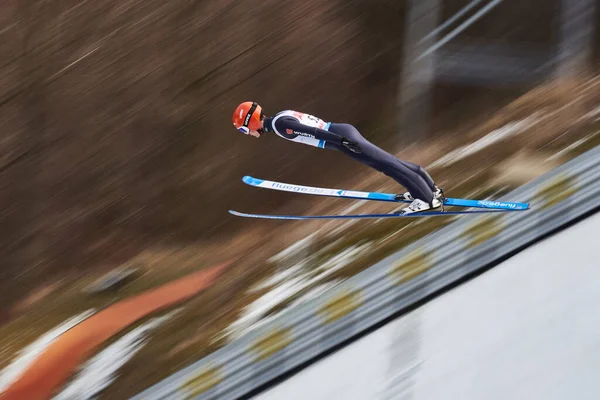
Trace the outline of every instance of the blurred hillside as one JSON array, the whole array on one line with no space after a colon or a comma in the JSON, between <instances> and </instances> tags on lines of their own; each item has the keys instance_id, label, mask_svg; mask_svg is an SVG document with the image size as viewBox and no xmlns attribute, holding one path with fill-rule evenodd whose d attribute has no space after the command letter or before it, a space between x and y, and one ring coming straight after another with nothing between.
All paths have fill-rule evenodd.
<instances>
[{"instance_id":1,"label":"blurred hillside","mask_svg":"<svg viewBox=\"0 0 600 400\"><path fill-rule=\"evenodd\" d=\"M170 1L62 0L54 2L5 0L0 11L0 223L0 304L6 305L49 277L117 263L152 245L227 240L252 222L237 220L227 214L228 208L265 209L279 207L288 198L274 193L258 193L240 184L244 174L322 186L348 178L363 167L338 155L288 143L272 136L257 140L241 135L231 127L231 113L239 102L252 99L260 102L269 114L289 107L310 112L327 120L352 122L372 141L393 151L401 144L396 127L396 100L402 61L406 2L386 0L269 0L254 2L240 0ZM464 32L460 40L490 40L503 43L528 42L554 46L558 1L531 0L520 2L506 2ZM445 85L436 87L434 131L437 135L454 135L481 122L532 87L514 86L483 89ZM445 2L443 20L468 2L453 0Z\"/></svg>"}]
</instances>

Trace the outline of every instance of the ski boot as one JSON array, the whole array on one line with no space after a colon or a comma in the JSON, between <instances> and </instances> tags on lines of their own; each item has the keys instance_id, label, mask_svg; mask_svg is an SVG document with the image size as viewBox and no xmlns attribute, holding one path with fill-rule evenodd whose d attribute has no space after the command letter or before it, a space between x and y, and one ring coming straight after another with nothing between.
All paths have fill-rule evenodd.
<instances>
[{"instance_id":1,"label":"ski boot","mask_svg":"<svg viewBox=\"0 0 600 400\"><path fill-rule=\"evenodd\" d=\"M401 213L405 215L415 213L427 211L431 211L437 209L441 207L443 211L443 203L438 198L433 198L431 203L427 203L427 202L419 199L415 199L411 204L401 210Z\"/></svg>"},{"instance_id":2,"label":"ski boot","mask_svg":"<svg viewBox=\"0 0 600 400\"><path fill-rule=\"evenodd\" d=\"M443 190L436 185L434 185L434 189L433 196L434 199L438 199L442 204L442 207L446 199ZM414 201L414 199L410 193L411 192L406 192L404 193L398 194L395 196L395 200L398 201L410 201L410 202Z\"/></svg>"},{"instance_id":3,"label":"ski boot","mask_svg":"<svg viewBox=\"0 0 600 400\"><path fill-rule=\"evenodd\" d=\"M441 208L441 211L444 211L444 203L446 199L444 195L443 190L436 185L434 185L433 200L429 203L419 199L414 199L410 193L408 192L401 194L396 195L396 199L401 201L403 200L407 201L411 201L411 204L400 211L404 214L408 214L418 212L428 211L437 209Z\"/></svg>"}]
</instances>

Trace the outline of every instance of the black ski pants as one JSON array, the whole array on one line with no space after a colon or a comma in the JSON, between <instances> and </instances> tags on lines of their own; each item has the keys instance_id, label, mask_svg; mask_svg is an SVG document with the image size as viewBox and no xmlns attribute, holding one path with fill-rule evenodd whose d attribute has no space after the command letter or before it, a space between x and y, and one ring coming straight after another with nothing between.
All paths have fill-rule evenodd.
<instances>
[{"instance_id":1,"label":"black ski pants","mask_svg":"<svg viewBox=\"0 0 600 400\"><path fill-rule=\"evenodd\" d=\"M433 199L433 193L435 189L433 180L425 170L420 166L410 162L400 160L396 157L373 144L363 137L355 127L349 124L337 123L332 123L328 130L358 143L363 153L355 153L341 145L327 142L325 148L340 151L353 159L362 163L390 177L408 190L414 199L421 199L429 204Z\"/></svg>"}]
</instances>

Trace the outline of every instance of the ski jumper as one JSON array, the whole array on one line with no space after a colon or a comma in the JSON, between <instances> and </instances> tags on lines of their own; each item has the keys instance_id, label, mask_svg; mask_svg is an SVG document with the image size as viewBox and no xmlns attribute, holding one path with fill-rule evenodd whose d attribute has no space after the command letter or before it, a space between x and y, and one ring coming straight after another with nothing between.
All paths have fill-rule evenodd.
<instances>
[{"instance_id":1,"label":"ski jumper","mask_svg":"<svg viewBox=\"0 0 600 400\"><path fill-rule=\"evenodd\" d=\"M278 112L275 116L264 118L264 132L273 132L284 139L320 148L340 151L346 155L390 177L407 189L415 199L419 199L431 204L435 187L433 180L425 170L420 166L410 162L400 160L396 157L373 144L363 137L355 127L349 124L326 122L315 116L290 110Z\"/></svg>"}]
</instances>

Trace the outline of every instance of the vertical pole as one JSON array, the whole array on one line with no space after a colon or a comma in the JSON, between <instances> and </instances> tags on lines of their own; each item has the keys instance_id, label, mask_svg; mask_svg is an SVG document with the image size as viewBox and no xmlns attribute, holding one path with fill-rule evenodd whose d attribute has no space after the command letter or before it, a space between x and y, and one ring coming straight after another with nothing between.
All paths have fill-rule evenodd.
<instances>
[{"instance_id":1,"label":"vertical pole","mask_svg":"<svg viewBox=\"0 0 600 400\"><path fill-rule=\"evenodd\" d=\"M571 78L586 71L590 66L593 48L593 40L596 22L597 0L561 0L562 4L560 23L561 23L558 50L558 62L556 73L559 78Z\"/></svg>"},{"instance_id":2,"label":"vertical pole","mask_svg":"<svg viewBox=\"0 0 600 400\"><path fill-rule=\"evenodd\" d=\"M406 18L406 34L404 42L404 52L401 67L401 78L399 84L397 106L399 118L399 137L401 142L407 143L419 141L428 137L430 133L431 106L431 92L435 77L435 52L418 60L417 59L421 54L435 43L437 35L428 36L439 24L441 14L442 0L410 0L409 8Z\"/></svg>"}]
</instances>

